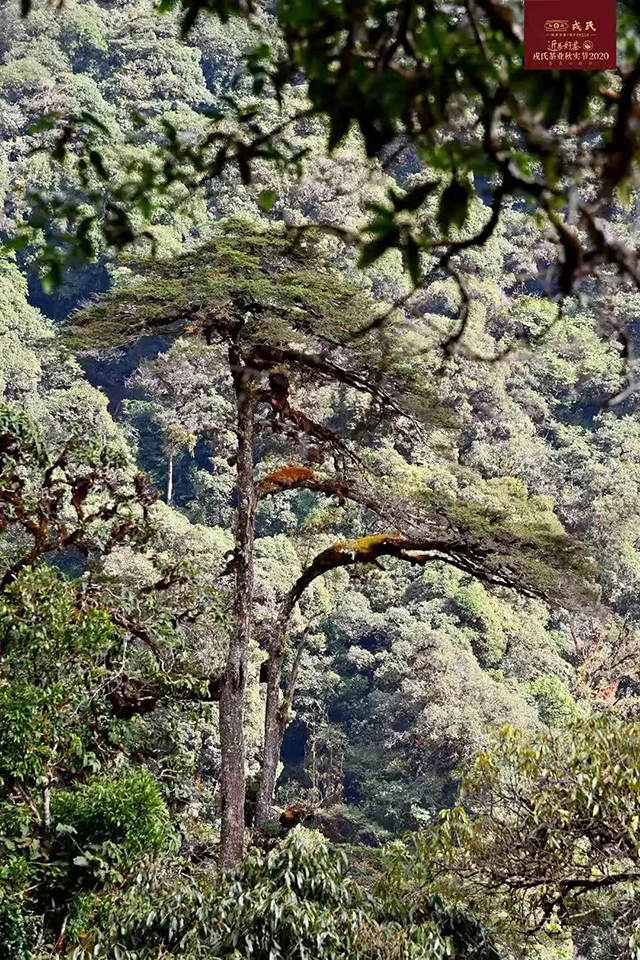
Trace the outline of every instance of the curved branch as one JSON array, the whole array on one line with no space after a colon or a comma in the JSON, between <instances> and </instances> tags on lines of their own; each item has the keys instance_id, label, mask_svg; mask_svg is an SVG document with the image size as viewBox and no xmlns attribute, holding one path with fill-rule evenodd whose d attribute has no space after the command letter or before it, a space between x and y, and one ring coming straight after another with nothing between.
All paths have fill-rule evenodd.
<instances>
[{"instance_id":1,"label":"curved branch","mask_svg":"<svg viewBox=\"0 0 640 960\"><path fill-rule=\"evenodd\" d=\"M522 583L517 573L507 568L492 570L487 560L492 551L474 545L464 540L416 538L387 534L378 534L371 536L337 543L317 555L311 564L300 576L285 598L279 619L286 624L296 604L307 587L317 578L330 570L359 563L375 564L381 556L390 556L421 567L434 560L440 560L491 584L517 590L527 596L545 599L544 594Z\"/></svg>"},{"instance_id":2,"label":"curved branch","mask_svg":"<svg viewBox=\"0 0 640 960\"><path fill-rule=\"evenodd\" d=\"M491 552L463 540L422 538L411 538L394 534L379 534L337 543L318 554L297 580L284 599L270 639L264 672L267 686L262 767L256 803L255 824L261 830L270 819L278 765L289 712L293 699L304 643L298 648L285 694L281 701L281 680L284 655L284 638L291 614L306 589L315 579L334 569L359 563L378 564L380 556L391 556L419 567L439 559L486 582L515 589L528 596L542 596L522 583L517 574L505 568L493 570L487 560ZM294 473L288 477L278 470L263 482L263 496L296 483L296 469L299 485L314 482L303 468L290 468Z\"/></svg>"},{"instance_id":3,"label":"curved branch","mask_svg":"<svg viewBox=\"0 0 640 960\"><path fill-rule=\"evenodd\" d=\"M347 480L340 474L328 477L321 476L309 467L290 463L271 472L257 484L257 498L259 502L270 496L296 489L304 489L320 493L330 497L335 497L342 507L346 501L357 504L366 509L389 525L394 524L400 529L409 528L423 530L427 527L443 527L442 523L412 514L405 503L401 504L389 499L380 499L365 492Z\"/></svg>"},{"instance_id":4,"label":"curved branch","mask_svg":"<svg viewBox=\"0 0 640 960\"><path fill-rule=\"evenodd\" d=\"M273 382L276 377L273 373L270 377L272 389L260 391L258 399L263 402L269 404L273 417L273 431L282 430L282 421L288 421L292 426L294 431L298 431L332 448L334 452L334 460L338 451L345 457L357 462L361 459L355 454L337 434L306 416L303 412L292 407L288 399L288 381L286 392L273 390ZM283 375L280 379L286 379Z\"/></svg>"}]
</instances>

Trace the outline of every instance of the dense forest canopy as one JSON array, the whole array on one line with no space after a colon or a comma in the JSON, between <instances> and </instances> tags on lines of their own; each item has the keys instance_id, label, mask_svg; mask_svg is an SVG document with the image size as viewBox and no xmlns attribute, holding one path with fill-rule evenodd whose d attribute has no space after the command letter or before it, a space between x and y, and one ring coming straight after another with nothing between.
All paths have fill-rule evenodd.
<instances>
[{"instance_id":1,"label":"dense forest canopy","mask_svg":"<svg viewBox=\"0 0 640 960\"><path fill-rule=\"evenodd\" d=\"M554 960L640 957L640 635L640 437L635 360L639 309L637 239L638 22L633 4L620 4L618 70L529 74L522 70L522 10L494 0L455 2L164 2L156 9L144 0L67 0L62 7L0 0L0 77L0 954L9 960L202 958Z\"/></svg>"}]
</instances>

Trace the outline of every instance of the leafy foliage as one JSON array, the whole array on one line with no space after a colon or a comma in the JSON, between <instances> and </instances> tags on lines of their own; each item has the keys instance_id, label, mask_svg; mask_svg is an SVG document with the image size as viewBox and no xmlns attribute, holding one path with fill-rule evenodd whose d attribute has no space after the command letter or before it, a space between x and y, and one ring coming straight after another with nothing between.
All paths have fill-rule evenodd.
<instances>
[{"instance_id":1,"label":"leafy foliage","mask_svg":"<svg viewBox=\"0 0 640 960\"><path fill-rule=\"evenodd\" d=\"M560 252L555 279L560 292L569 293L579 278L609 262L636 284L639 278L622 246L605 235L596 222L598 214L583 196L585 183L600 185L604 204L617 188L626 189L634 172L635 137L631 107L637 85L637 18L631 8L623 10L627 40L621 53L619 90L612 90L597 72L560 70L547 75L522 69L522 17L490 0L475 5L408 2L399 8L393 3L348 4L315 2L279 4L270 24L254 16L254 4L189 0L161 5L161 12L182 8L182 36L187 36L202 13L213 15L226 25L231 18L248 22L252 41L244 56L245 75L254 100L225 96L223 110L207 105L202 114L210 120L196 138L184 138L173 120L163 118L159 147L152 155L136 155L138 132L148 121L136 110L132 147L115 160L108 125L87 109L40 118L39 128L57 132L49 149L62 162L70 154L81 191L50 196L32 191L29 224L8 245L20 250L43 231L46 238L42 256L49 282L59 283L66 264L95 256L97 232L109 246L122 249L141 235L136 219L148 220L166 194L190 195L235 171L244 185L250 184L260 163L299 170L308 148L298 149L289 134L299 120L322 118L326 128L325 152L331 153L357 128L364 158L396 159L411 149L437 178L411 188L405 195L389 191L390 205L371 205L372 217L361 236L361 266L372 264L390 248L399 249L415 286L434 272L422 269L421 254L433 255L436 267L461 282L451 259L470 247L484 245L493 234L509 199L523 197L545 216ZM477 232L465 232L478 180L494 184L490 215ZM307 100L301 109L290 108L292 87L302 76ZM255 99L269 93L280 108L280 116L269 118ZM428 195L438 190L436 215L426 220L418 215ZM258 202L268 213L278 194L268 186L258 192ZM577 228L563 215L572 202ZM332 230L349 234L340 223Z\"/></svg>"},{"instance_id":2,"label":"leafy foliage","mask_svg":"<svg viewBox=\"0 0 640 960\"><path fill-rule=\"evenodd\" d=\"M562 924L571 925L585 908L584 899L591 900L595 911L607 909L607 893L638 882L640 802L637 760L639 725L627 724L610 715L575 722L566 730L530 737L506 727L494 749L480 753L460 787L460 805L444 814L435 841L453 874L470 887L504 899L504 923L520 925L520 929L553 933Z\"/></svg>"},{"instance_id":3,"label":"leafy foliage","mask_svg":"<svg viewBox=\"0 0 640 960\"><path fill-rule=\"evenodd\" d=\"M300 960L312 956L325 960L416 958L427 956L436 960L447 957L495 960L497 956L484 931L471 915L448 909L435 897L421 911L399 905L382 881L375 891L366 894L347 874L347 859L343 852L330 848L319 835L297 828L285 842L269 853L252 851L238 871L212 880L200 874L181 876L171 867L139 874L123 894L91 911L90 900L84 916L73 928L81 946L74 951L76 956L109 956L111 950L119 950L121 958L154 956L166 945L175 957L257 958L280 957L284 960Z\"/></svg>"},{"instance_id":4,"label":"leafy foliage","mask_svg":"<svg viewBox=\"0 0 640 960\"><path fill-rule=\"evenodd\" d=\"M68 901L83 888L108 879L114 867L132 854L160 849L169 839L166 812L153 777L135 770L112 782L105 778L106 769L118 755L118 724L104 695L104 686L110 674L110 662L123 643L105 610L79 608L76 589L53 570L33 568L21 574L15 583L4 591L0 607L0 648L2 652L0 699L5 722L0 737L0 805L2 809L0 882L5 909L14 913L17 942L35 931L43 911L55 929ZM84 777L102 777L84 786Z\"/></svg>"}]
</instances>

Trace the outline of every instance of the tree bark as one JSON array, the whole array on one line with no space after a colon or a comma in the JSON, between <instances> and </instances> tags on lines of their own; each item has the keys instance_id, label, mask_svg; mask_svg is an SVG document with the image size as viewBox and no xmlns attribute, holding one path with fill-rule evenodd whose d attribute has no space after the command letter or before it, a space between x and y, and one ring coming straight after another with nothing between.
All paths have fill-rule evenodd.
<instances>
[{"instance_id":1,"label":"tree bark","mask_svg":"<svg viewBox=\"0 0 640 960\"><path fill-rule=\"evenodd\" d=\"M256 801L255 818L256 829L262 829L271 818L277 771L287 719L287 704L280 704L280 691L283 654L280 648L271 653L267 661L267 678L263 754L259 785Z\"/></svg>"},{"instance_id":2,"label":"tree bark","mask_svg":"<svg viewBox=\"0 0 640 960\"><path fill-rule=\"evenodd\" d=\"M296 687L302 654L305 646L307 634L306 629L299 645L292 665L286 690L283 694L281 703L281 686L282 666L284 657L286 631L293 611L307 584L301 586L301 577L284 598L269 647L269 654L266 666L267 680L263 750L263 757L256 803L254 823L257 829L262 829L272 816L273 802L278 765L280 758L283 740L289 717L289 713Z\"/></svg>"},{"instance_id":3,"label":"tree bark","mask_svg":"<svg viewBox=\"0 0 640 960\"><path fill-rule=\"evenodd\" d=\"M255 827L261 830L272 817L277 768L280 758L284 736L289 720L290 710L295 692L303 652L307 642L308 628L304 633L298 645L285 690L280 701L284 633L290 612L287 604L284 615L286 621L280 620L281 633L278 638L278 644L272 651L267 661L267 686L265 710L265 724L263 758L256 804L255 819Z\"/></svg>"},{"instance_id":4,"label":"tree bark","mask_svg":"<svg viewBox=\"0 0 640 960\"><path fill-rule=\"evenodd\" d=\"M246 691L248 652L251 639L254 585L254 554L256 495L253 473L253 443L256 400L253 388L253 372L243 365L236 350L233 346L229 352L237 400L237 493L238 501L235 566L234 626L230 641L220 701L220 730L222 761L221 778L222 813L220 858L221 866L228 867L236 865L242 859L244 834L244 812L246 788L244 722L244 700Z\"/></svg>"}]
</instances>

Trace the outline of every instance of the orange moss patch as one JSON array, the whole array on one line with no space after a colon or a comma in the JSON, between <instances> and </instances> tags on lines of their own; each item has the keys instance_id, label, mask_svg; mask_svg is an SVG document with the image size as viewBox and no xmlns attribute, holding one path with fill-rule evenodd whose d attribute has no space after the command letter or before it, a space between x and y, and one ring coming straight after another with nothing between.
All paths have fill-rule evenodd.
<instances>
[{"instance_id":1,"label":"orange moss patch","mask_svg":"<svg viewBox=\"0 0 640 960\"><path fill-rule=\"evenodd\" d=\"M311 468L289 464L269 474L260 482L259 487L261 494L264 495L295 487L315 479L315 474Z\"/></svg>"}]
</instances>

